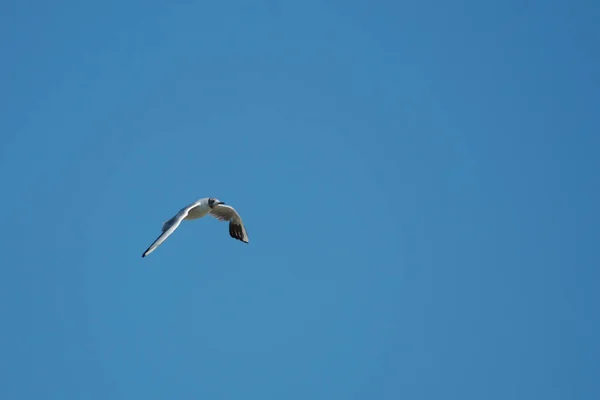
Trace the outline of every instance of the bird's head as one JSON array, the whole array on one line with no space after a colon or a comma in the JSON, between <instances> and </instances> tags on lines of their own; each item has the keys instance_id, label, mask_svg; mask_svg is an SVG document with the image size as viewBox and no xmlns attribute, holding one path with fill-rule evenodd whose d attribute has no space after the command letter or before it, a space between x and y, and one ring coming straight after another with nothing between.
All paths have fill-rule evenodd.
<instances>
[{"instance_id":1,"label":"bird's head","mask_svg":"<svg viewBox=\"0 0 600 400\"><path fill-rule=\"evenodd\" d=\"M215 198L209 198L208 203L208 204L210 208L214 208L216 206L221 204L225 204L225 203Z\"/></svg>"}]
</instances>

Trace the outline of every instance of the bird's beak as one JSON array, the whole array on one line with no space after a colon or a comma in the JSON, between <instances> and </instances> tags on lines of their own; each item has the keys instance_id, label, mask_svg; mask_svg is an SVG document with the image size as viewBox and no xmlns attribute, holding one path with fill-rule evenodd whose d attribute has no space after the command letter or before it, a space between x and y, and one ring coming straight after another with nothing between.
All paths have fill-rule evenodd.
<instances>
[{"instance_id":1,"label":"bird's beak","mask_svg":"<svg viewBox=\"0 0 600 400\"><path fill-rule=\"evenodd\" d=\"M219 202L218 205L224 205L227 203L223 202Z\"/></svg>"}]
</instances>

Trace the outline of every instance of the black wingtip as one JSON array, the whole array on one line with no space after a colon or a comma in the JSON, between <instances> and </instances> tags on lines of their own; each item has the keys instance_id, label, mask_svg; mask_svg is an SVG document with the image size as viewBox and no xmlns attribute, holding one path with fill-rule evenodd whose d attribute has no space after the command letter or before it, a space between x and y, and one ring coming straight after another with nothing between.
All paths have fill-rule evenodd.
<instances>
[{"instance_id":1,"label":"black wingtip","mask_svg":"<svg viewBox=\"0 0 600 400\"><path fill-rule=\"evenodd\" d=\"M243 239L245 239L243 230L241 225L236 224L234 223L230 223L229 228L229 233L231 237L237 240L241 241L245 243L249 243Z\"/></svg>"}]
</instances>

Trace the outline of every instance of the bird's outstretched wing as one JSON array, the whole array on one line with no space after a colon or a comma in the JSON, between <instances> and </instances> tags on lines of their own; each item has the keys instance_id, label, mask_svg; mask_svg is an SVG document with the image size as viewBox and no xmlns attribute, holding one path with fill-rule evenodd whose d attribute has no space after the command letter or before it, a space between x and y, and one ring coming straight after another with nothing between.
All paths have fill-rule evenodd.
<instances>
[{"instance_id":1,"label":"bird's outstretched wing","mask_svg":"<svg viewBox=\"0 0 600 400\"><path fill-rule=\"evenodd\" d=\"M164 223L162 227L162 233L158 237L146 250L142 255L142 258L145 257L151 253L167 239L177 228L180 224L183 219L188 215L189 211L198 205L198 201L187 206L182 209L173 217Z\"/></svg>"},{"instance_id":2,"label":"bird's outstretched wing","mask_svg":"<svg viewBox=\"0 0 600 400\"><path fill-rule=\"evenodd\" d=\"M232 238L239 240L245 243L249 243L249 239L245 228L242 219L233 207L223 204L219 204L210 210L209 214L215 218L222 221L229 221L229 233Z\"/></svg>"}]
</instances>

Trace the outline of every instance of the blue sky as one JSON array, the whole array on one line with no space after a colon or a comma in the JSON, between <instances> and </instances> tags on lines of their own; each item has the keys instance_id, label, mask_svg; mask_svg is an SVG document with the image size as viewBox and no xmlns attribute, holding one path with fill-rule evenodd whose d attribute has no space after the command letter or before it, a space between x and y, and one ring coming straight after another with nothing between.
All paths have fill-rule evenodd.
<instances>
[{"instance_id":1,"label":"blue sky","mask_svg":"<svg viewBox=\"0 0 600 400\"><path fill-rule=\"evenodd\" d=\"M598 399L600 395L598 208L600 65L597 49L599 7L590 1L406 2L305 1L301 2L165 2L128 0L117 2L4 2L0 7L0 171L3 217L0 287L0 397L4 399L432 399ZM250 245L229 238L226 224L209 218L184 224L147 259L139 256L160 232L161 223L196 198L215 196L237 208L246 222Z\"/></svg>"}]
</instances>

